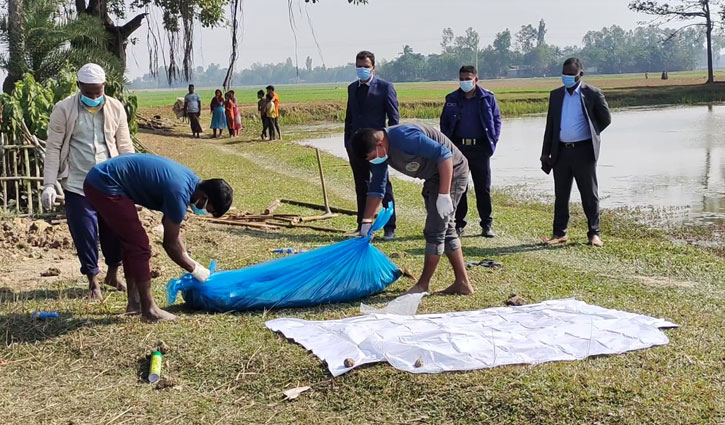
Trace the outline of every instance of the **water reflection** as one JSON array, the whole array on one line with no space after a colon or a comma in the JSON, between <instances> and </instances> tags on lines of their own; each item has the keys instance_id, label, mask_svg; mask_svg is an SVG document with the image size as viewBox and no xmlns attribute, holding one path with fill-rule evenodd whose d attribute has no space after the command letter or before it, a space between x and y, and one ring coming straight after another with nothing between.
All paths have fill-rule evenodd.
<instances>
[{"instance_id":1,"label":"water reflection","mask_svg":"<svg viewBox=\"0 0 725 425\"><path fill-rule=\"evenodd\" d=\"M631 206L687 207L685 218L701 221L725 223L725 105L634 109L614 112L612 125L603 135L599 167L600 196L604 208ZM536 194L553 196L553 179L540 171L538 162L546 117L538 116L505 120L497 153L492 159L493 183L498 189L516 186ZM330 138L311 140L302 143L316 146L346 159L341 135ZM579 199L576 192L571 199Z\"/></svg>"}]
</instances>

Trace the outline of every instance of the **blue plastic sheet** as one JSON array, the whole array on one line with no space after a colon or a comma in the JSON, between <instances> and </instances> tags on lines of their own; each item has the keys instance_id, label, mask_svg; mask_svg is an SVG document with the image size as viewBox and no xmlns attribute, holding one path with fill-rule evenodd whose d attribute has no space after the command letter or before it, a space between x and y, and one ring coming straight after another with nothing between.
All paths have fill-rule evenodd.
<instances>
[{"instance_id":1,"label":"blue plastic sheet","mask_svg":"<svg viewBox=\"0 0 725 425\"><path fill-rule=\"evenodd\" d=\"M383 228L392 215L393 209L391 205L379 213L368 235L348 240L310 251L232 271L214 271L215 263L211 264L212 274L203 285L187 273L179 279L172 279L167 285L168 304L174 304L180 290L184 300L192 308L220 312L293 307L305 307L323 304L353 301L382 291L403 274L389 258L370 243L374 232Z\"/></svg>"}]
</instances>

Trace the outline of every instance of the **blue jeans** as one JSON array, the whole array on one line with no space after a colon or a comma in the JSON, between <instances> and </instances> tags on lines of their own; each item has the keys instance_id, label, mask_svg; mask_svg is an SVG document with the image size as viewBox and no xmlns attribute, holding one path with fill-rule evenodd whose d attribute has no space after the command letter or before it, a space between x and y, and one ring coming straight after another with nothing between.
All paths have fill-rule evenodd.
<instances>
[{"instance_id":1,"label":"blue jeans","mask_svg":"<svg viewBox=\"0 0 725 425\"><path fill-rule=\"evenodd\" d=\"M85 197L65 190L65 201L66 215L70 231L81 265L81 273L85 275L97 275L100 271L98 265L98 249L99 241L107 266L120 266L122 257L120 241L91 206L87 201Z\"/></svg>"}]
</instances>

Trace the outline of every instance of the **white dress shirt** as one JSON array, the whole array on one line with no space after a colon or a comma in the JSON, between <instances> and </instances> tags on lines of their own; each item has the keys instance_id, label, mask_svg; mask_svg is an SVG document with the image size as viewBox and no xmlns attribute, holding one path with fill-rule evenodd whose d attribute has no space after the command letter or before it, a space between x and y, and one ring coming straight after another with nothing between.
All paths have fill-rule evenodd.
<instances>
[{"instance_id":1,"label":"white dress shirt","mask_svg":"<svg viewBox=\"0 0 725 425\"><path fill-rule=\"evenodd\" d=\"M573 143L591 139L591 130L589 125L589 121L583 110L583 100L581 96L581 83L579 83L571 95L567 89L564 90L564 96L561 115L560 131L559 140L565 143Z\"/></svg>"}]
</instances>

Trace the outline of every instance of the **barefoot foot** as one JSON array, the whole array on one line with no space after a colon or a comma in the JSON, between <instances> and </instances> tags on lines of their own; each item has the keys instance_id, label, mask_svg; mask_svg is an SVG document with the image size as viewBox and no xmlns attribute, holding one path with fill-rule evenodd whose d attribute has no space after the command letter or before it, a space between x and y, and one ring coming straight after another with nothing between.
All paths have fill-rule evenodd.
<instances>
[{"instance_id":1,"label":"barefoot foot","mask_svg":"<svg viewBox=\"0 0 725 425\"><path fill-rule=\"evenodd\" d=\"M423 285L419 283L417 283L417 284L410 288L404 295L411 294L421 293L430 291L428 285Z\"/></svg>"},{"instance_id":2,"label":"barefoot foot","mask_svg":"<svg viewBox=\"0 0 725 425\"><path fill-rule=\"evenodd\" d=\"M154 306L147 312L142 314L141 320L145 322L157 323L162 322L170 321L174 321L178 319L176 316L155 306Z\"/></svg>"},{"instance_id":3,"label":"barefoot foot","mask_svg":"<svg viewBox=\"0 0 725 425\"><path fill-rule=\"evenodd\" d=\"M447 288L439 292L439 294L444 295L473 295L474 291L473 287L467 282L455 282Z\"/></svg>"},{"instance_id":4,"label":"barefoot foot","mask_svg":"<svg viewBox=\"0 0 725 425\"><path fill-rule=\"evenodd\" d=\"M103 298L100 287L98 286L94 286L90 288L88 299L93 302L102 302Z\"/></svg>"},{"instance_id":5,"label":"barefoot foot","mask_svg":"<svg viewBox=\"0 0 725 425\"><path fill-rule=\"evenodd\" d=\"M125 292L127 289L125 284L119 280L118 280L117 276L109 274L104 279L104 284L113 287L118 291L121 292Z\"/></svg>"},{"instance_id":6,"label":"barefoot foot","mask_svg":"<svg viewBox=\"0 0 725 425\"><path fill-rule=\"evenodd\" d=\"M136 303L129 301L127 304L126 310L126 314L129 315L136 315L141 314L142 310L140 303Z\"/></svg>"}]
</instances>

